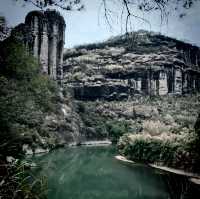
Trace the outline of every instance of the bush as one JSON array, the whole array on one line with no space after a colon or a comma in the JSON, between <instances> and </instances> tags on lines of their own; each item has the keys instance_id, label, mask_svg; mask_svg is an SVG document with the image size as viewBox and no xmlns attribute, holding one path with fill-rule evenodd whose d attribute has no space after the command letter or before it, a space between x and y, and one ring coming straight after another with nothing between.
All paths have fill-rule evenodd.
<instances>
[{"instance_id":1,"label":"bush","mask_svg":"<svg viewBox=\"0 0 200 199\"><path fill-rule=\"evenodd\" d=\"M196 135L192 132L188 134L178 135L164 135L160 137L156 136L156 138L146 134L138 134L134 135L130 134L127 134L121 137L119 141L118 146L120 153L132 160L140 162L158 164L178 168L189 170L199 170L198 165L196 164L200 157L194 145L196 140Z\"/></svg>"},{"instance_id":2,"label":"bush","mask_svg":"<svg viewBox=\"0 0 200 199\"><path fill-rule=\"evenodd\" d=\"M38 74L39 70L39 66L37 62L33 57L28 55L24 46L19 42L15 39L11 37L9 37L9 38L1 43L0 44L0 69L0 73L7 77L16 79L21 80L29 80L37 74Z\"/></svg>"},{"instance_id":3,"label":"bush","mask_svg":"<svg viewBox=\"0 0 200 199\"><path fill-rule=\"evenodd\" d=\"M150 134L152 136L156 136L160 135L165 132L169 132L169 127L163 123L159 121L158 121L146 120L148 121L144 121L143 124L143 131Z\"/></svg>"},{"instance_id":4,"label":"bush","mask_svg":"<svg viewBox=\"0 0 200 199\"><path fill-rule=\"evenodd\" d=\"M129 132L130 130L130 124L126 121L109 121L106 123L106 127L109 137L110 137L112 142L114 143L118 143L117 142L122 135Z\"/></svg>"},{"instance_id":5,"label":"bush","mask_svg":"<svg viewBox=\"0 0 200 199\"><path fill-rule=\"evenodd\" d=\"M80 102L78 103L77 104L77 113L81 114L79 113L85 113L86 112L86 108L84 103Z\"/></svg>"}]
</instances>

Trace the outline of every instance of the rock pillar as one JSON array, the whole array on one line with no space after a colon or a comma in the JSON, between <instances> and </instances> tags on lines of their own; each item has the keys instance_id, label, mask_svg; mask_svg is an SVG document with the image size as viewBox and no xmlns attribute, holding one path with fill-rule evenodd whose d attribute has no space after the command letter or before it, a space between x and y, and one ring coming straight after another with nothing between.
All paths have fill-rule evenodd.
<instances>
[{"instance_id":1,"label":"rock pillar","mask_svg":"<svg viewBox=\"0 0 200 199\"><path fill-rule=\"evenodd\" d=\"M50 75L51 78L60 82L62 81L63 72L62 71L63 52L64 46L65 23L64 19L59 13L54 10L48 10L46 11L33 11L28 14L25 21L25 25L27 30L25 34L26 34L25 38L30 38L24 43L31 48L28 50L37 58L41 65L41 71L46 74Z\"/></svg>"},{"instance_id":2,"label":"rock pillar","mask_svg":"<svg viewBox=\"0 0 200 199\"><path fill-rule=\"evenodd\" d=\"M44 74L48 74L48 53L49 49L48 38L48 34L47 25L48 24L44 23L44 26L42 30L41 37L41 42L40 57L40 62L42 66L42 71Z\"/></svg>"},{"instance_id":3,"label":"rock pillar","mask_svg":"<svg viewBox=\"0 0 200 199\"><path fill-rule=\"evenodd\" d=\"M181 69L175 69L174 80L174 93L177 94L182 94L182 88L183 90L182 81L182 73Z\"/></svg>"},{"instance_id":4,"label":"rock pillar","mask_svg":"<svg viewBox=\"0 0 200 199\"><path fill-rule=\"evenodd\" d=\"M63 63L63 58L64 44L65 34L64 30L61 30L58 43L57 48L57 79L58 81L62 81L63 75L63 71L62 67Z\"/></svg>"},{"instance_id":5,"label":"rock pillar","mask_svg":"<svg viewBox=\"0 0 200 199\"><path fill-rule=\"evenodd\" d=\"M57 77L56 67L57 69L57 28L56 24L53 24L52 28L52 32L49 37L49 74L55 81Z\"/></svg>"},{"instance_id":6,"label":"rock pillar","mask_svg":"<svg viewBox=\"0 0 200 199\"><path fill-rule=\"evenodd\" d=\"M189 74L185 73L183 75L183 92L186 93L188 92L188 75Z\"/></svg>"},{"instance_id":7,"label":"rock pillar","mask_svg":"<svg viewBox=\"0 0 200 199\"><path fill-rule=\"evenodd\" d=\"M141 78L138 78L136 81L136 90L139 92L141 92L142 85L142 81Z\"/></svg>"},{"instance_id":8,"label":"rock pillar","mask_svg":"<svg viewBox=\"0 0 200 199\"><path fill-rule=\"evenodd\" d=\"M166 72L162 71L161 71L159 75L159 85L158 94L160 95L164 95L168 94L168 90L167 77Z\"/></svg>"},{"instance_id":9,"label":"rock pillar","mask_svg":"<svg viewBox=\"0 0 200 199\"><path fill-rule=\"evenodd\" d=\"M151 80L150 93L152 95L156 95L157 94L156 89L157 91L156 86L156 80Z\"/></svg>"},{"instance_id":10,"label":"rock pillar","mask_svg":"<svg viewBox=\"0 0 200 199\"><path fill-rule=\"evenodd\" d=\"M38 58L38 54L39 40L39 20L37 16L36 15L33 19L32 24L32 28L30 29L32 29L33 45L33 55L37 58Z\"/></svg>"}]
</instances>

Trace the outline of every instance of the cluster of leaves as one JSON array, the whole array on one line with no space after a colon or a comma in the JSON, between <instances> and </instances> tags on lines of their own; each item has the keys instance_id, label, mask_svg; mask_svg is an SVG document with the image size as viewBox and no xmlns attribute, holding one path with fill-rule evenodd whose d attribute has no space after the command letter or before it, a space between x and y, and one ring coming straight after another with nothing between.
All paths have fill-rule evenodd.
<instances>
[{"instance_id":1,"label":"cluster of leaves","mask_svg":"<svg viewBox=\"0 0 200 199\"><path fill-rule=\"evenodd\" d=\"M111 140L113 143L117 143L120 137L129 132L130 132L130 125L128 121L123 120L121 121L116 120L114 121L110 121L106 122L106 127L108 134L111 139Z\"/></svg>"},{"instance_id":2,"label":"cluster of leaves","mask_svg":"<svg viewBox=\"0 0 200 199\"><path fill-rule=\"evenodd\" d=\"M19 154L23 143L28 143L30 144L36 141L36 135L40 132L42 123L43 123L45 115L49 112L56 112L58 96L55 83L50 80L47 76L40 74L39 70L39 66L36 60L32 56L28 55L24 47L13 38L10 38L0 43L0 88L1 86L0 95L0 154L4 157L7 155L15 156Z\"/></svg>"},{"instance_id":3,"label":"cluster of leaves","mask_svg":"<svg viewBox=\"0 0 200 199\"><path fill-rule=\"evenodd\" d=\"M22 0L26 3L30 3L37 7L41 9L45 8L49 6L55 6L64 10L69 11L76 10L80 11L80 10L84 9L84 5L83 5L81 0ZM20 0L16 0L14 1L18 1Z\"/></svg>"},{"instance_id":4,"label":"cluster of leaves","mask_svg":"<svg viewBox=\"0 0 200 199\"><path fill-rule=\"evenodd\" d=\"M31 199L39 199L37 198L43 199L47 198L46 189L47 191L47 180L45 177L37 178L32 174L31 175L30 170L27 170L27 164L18 162L10 164L6 164L5 162L0 162L0 195L2 198L11 199L22 199L26 198Z\"/></svg>"}]
</instances>

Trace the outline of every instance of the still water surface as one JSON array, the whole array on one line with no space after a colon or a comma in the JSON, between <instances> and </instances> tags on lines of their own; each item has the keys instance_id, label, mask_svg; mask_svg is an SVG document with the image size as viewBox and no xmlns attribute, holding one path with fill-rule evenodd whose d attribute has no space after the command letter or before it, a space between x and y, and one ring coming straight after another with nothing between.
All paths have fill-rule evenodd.
<instances>
[{"instance_id":1,"label":"still water surface","mask_svg":"<svg viewBox=\"0 0 200 199\"><path fill-rule=\"evenodd\" d=\"M116 152L114 148L110 147L73 147L75 148L64 149L60 149L43 156L35 157L34 161L42 167L36 170L38 174L46 175L48 178L48 186L49 190L48 195L48 199L169 199L170 197L168 188L165 179L165 175L155 170L145 166L125 163L115 159Z\"/></svg>"}]
</instances>

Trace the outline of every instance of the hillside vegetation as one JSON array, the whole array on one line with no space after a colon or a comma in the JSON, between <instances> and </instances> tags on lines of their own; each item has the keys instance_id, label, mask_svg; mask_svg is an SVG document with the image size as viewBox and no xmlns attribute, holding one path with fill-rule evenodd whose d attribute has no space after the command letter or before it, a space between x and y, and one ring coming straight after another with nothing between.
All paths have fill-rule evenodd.
<instances>
[{"instance_id":1,"label":"hillside vegetation","mask_svg":"<svg viewBox=\"0 0 200 199\"><path fill-rule=\"evenodd\" d=\"M19 155L19 152L22 152L23 143L29 144L32 148L36 148L38 146L49 147L51 141L57 139L51 135L43 128L45 116L51 113L55 113L58 108L58 90L56 84L46 76L39 73L39 66L34 58L28 55L22 45L13 39L11 38L1 43L0 50L0 88L1 86L0 95L0 124L1 122L0 131L0 152L1 156L6 157L3 155L11 156Z\"/></svg>"},{"instance_id":2,"label":"hillside vegetation","mask_svg":"<svg viewBox=\"0 0 200 199\"><path fill-rule=\"evenodd\" d=\"M108 102L104 101L88 102L77 102L78 109L85 126L85 132L87 139L104 139L109 138L115 143L116 143L121 154L132 160L147 163L153 163L161 165L165 165L177 168L193 171L198 171L199 155L198 149L199 143L199 135L195 131L194 125L195 126L200 106L199 95L188 95L184 96L170 96L156 97L140 96L124 101L116 101Z\"/></svg>"}]
</instances>

